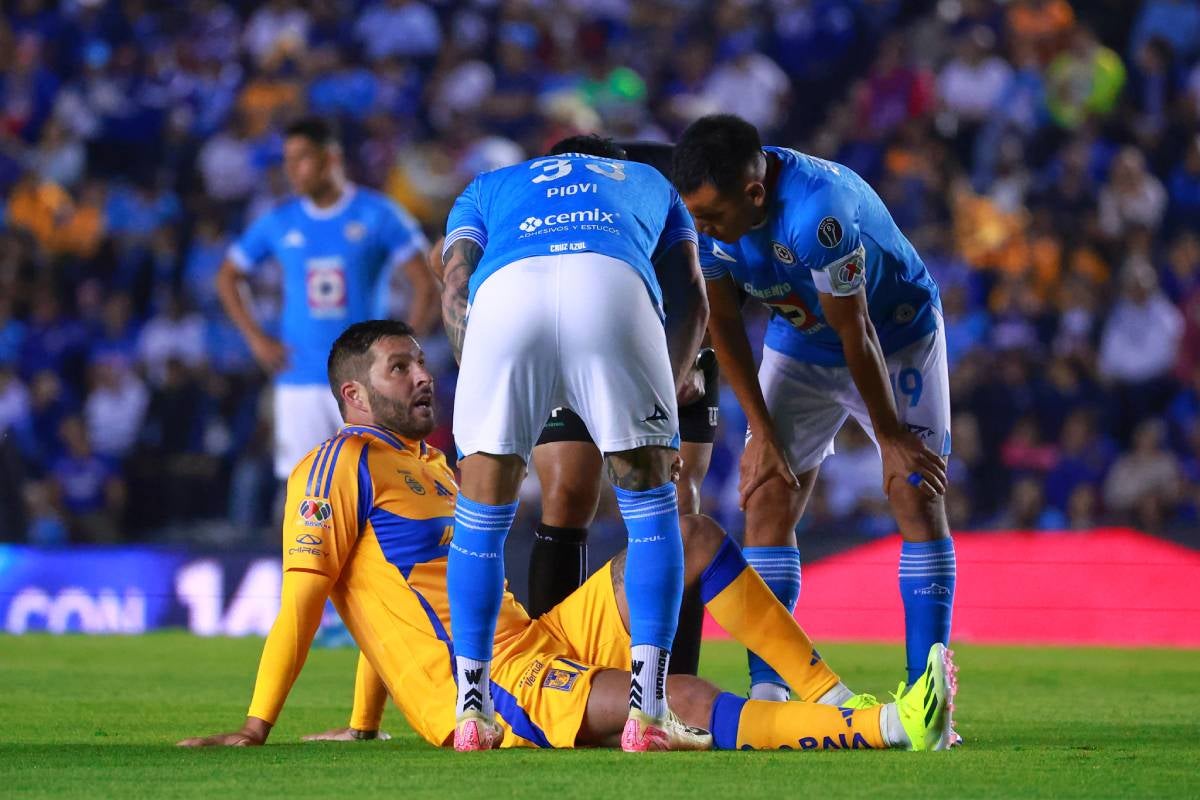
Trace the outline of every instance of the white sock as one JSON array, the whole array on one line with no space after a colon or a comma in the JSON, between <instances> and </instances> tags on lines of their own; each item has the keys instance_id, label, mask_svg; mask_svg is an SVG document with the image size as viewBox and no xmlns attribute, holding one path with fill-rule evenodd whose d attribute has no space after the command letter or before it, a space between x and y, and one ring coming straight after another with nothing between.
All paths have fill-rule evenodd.
<instances>
[{"instance_id":1,"label":"white sock","mask_svg":"<svg viewBox=\"0 0 1200 800\"><path fill-rule=\"evenodd\" d=\"M779 684L771 682L760 682L751 685L749 698L752 700L760 700L774 702L787 702L790 698L790 691L789 687Z\"/></svg>"},{"instance_id":2,"label":"white sock","mask_svg":"<svg viewBox=\"0 0 1200 800\"><path fill-rule=\"evenodd\" d=\"M844 683L839 681L837 685L821 696L816 702L819 704L839 706L854 696L854 694Z\"/></svg>"},{"instance_id":3,"label":"white sock","mask_svg":"<svg viewBox=\"0 0 1200 800\"><path fill-rule=\"evenodd\" d=\"M880 719L881 733L885 743L890 747L902 747L906 748L911 746L911 741L901 722L896 703L889 703L881 706Z\"/></svg>"},{"instance_id":4,"label":"white sock","mask_svg":"<svg viewBox=\"0 0 1200 800\"><path fill-rule=\"evenodd\" d=\"M647 715L656 719L661 719L666 716L667 708L665 685L670 652L649 644L641 644L632 646L632 669L630 693L630 707L641 711Z\"/></svg>"},{"instance_id":5,"label":"white sock","mask_svg":"<svg viewBox=\"0 0 1200 800\"><path fill-rule=\"evenodd\" d=\"M456 655L457 700L456 713L460 717L465 711L472 710L481 712L488 717L494 716L494 707L490 689L490 661L480 661Z\"/></svg>"}]
</instances>

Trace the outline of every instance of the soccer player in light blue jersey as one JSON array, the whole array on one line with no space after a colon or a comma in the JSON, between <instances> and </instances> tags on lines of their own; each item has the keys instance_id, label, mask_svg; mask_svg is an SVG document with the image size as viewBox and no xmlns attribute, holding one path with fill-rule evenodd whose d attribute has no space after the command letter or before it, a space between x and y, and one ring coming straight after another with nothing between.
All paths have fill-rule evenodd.
<instances>
[{"instance_id":1,"label":"soccer player in light blue jersey","mask_svg":"<svg viewBox=\"0 0 1200 800\"><path fill-rule=\"evenodd\" d=\"M503 546L516 512L517 493L533 448L553 407L568 406L581 417L605 458L630 539L623 579L631 617L630 708L621 743L626 750L668 749L673 745L664 684L682 596L683 555L675 487L669 476L678 445L677 395L687 380L708 319L692 219L671 184L653 167L624 160L602 139L586 152L548 156L480 175L461 194L450 213L444 247L443 319L461 365L456 391L453 430L460 453L461 483L448 566L452 637L455 647L457 695L456 749L489 749L500 744L489 680L492 656L506 645L493 639L503 588Z\"/></svg>"},{"instance_id":2,"label":"soccer player in light blue jersey","mask_svg":"<svg viewBox=\"0 0 1200 800\"><path fill-rule=\"evenodd\" d=\"M293 465L318 443L336 434L342 422L328 391L325 362L331 345L349 324L386 315L388 310L405 314L419 333L427 333L438 321L437 293L425 260L427 241L414 220L391 200L369 189L351 184L345 176L340 146L333 126L320 118L306 118L287 127L284 145L284 169L296 196L254 221L229 251L217 276L218 293L225 310L246 340L260 366L274 377L275 473L285 481ZM247 306L240 289L251 273L271 256L281 264L283 273L282 327L279 340L265 332Z\"/></svg>"},{"instance_id":3,"label":"soccer player in light blue jersey","mask_svg":"<svg viewBox=\"0 0 1200 800\"><path fill-rule=\"evenodd\" d=\"M811 493L822 460L833 452L834 437L848 416L854 416L875 441L883 459L883 486L903 536L898 577L906 616L908 684L925 669L925 657L934 642L948 643L955 584L955 559L944 504L950 437L948 373L938 288L910 243L900 232L877 194L849 168L784 148L762 146L754 126L732 115L714 115L694 122L677 145L672 176L701 233L701 261L711 308L710 332L724 373L747 415L749 426L738 491L746 516L746 554L785 605L793 609L800 591L800 563L794 531ZM773 311L757 376L740 310L740 291L757 299ZM787 699L787 687L777 674L751 656L752 698Z\"/></svg>"}]
</instances>

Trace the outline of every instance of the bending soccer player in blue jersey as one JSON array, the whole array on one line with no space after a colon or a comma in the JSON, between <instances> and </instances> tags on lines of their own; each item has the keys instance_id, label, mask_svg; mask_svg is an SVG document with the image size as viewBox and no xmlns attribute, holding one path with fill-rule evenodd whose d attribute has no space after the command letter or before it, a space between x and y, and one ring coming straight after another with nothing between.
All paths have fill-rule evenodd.
<instances>
[{"instance_id":1,"label":"bending soccer player in blue jersey","mask_svg":"<svg viewBox=\"0 0 1200 800\"><path fill-rule=\"evenodd\" d=\"M877 443L883 462L883 486L903 536L899 580L906 618L908 683L920 676L932 643L948 644L955 583L955 558L943 500L950 443L948 371L938 289L915 250L898 229L878 195L849 168L784 148L762 147L756 128L733 115L714 115L693 123L677 143L672 176L701 233L701 259L711 311L709 328L722 369L748 417L749 427L738 490L745 513L745 554L786 606L794 608L800 589L800 563L794 531L812 491L822 460L833 452L835 434L851 414ZM758 376L740 312L739 289L759 299L773 311ZM772 669L751 655L752 698L787 699L787 685Z\"/></svg>"},{"instance_id":2,"label":"bending soccer player in blue jersey","mask_svg":"<svg viewBox=\"0 0 1200 800\"><path fill-rule=\"evenodd\" d=\"M597 511L604 474L603 454L598 450L584 421L568 407L554 408L532 451L531 465L541 486L541 516L534 533L529 560L527 611L536 618L553 608L588 579L588 531ZM680 479L676 482L678 507L681 514L701 512L700 488L709 467L718 419L719 376L712 348L702 349L677 399L682 465ZM696 590L684 592L676 635L672 644L669 668L670 674L697 674L704 609ZM591 152L598 146L618 148L622 159L651 165L666 177L670 175L673 145L649 142L616 142L610 145L593 134L566 138L552 145L548 153ZM442 276L442 239L430 248L429 265L439 280Z\"/></svg>"},{"instance_id":3,"label":"bending soccer player in blue jersey","mask_svg":"<svg viewBox=\"0 0 1200 800\"><path fill-rule=\"evenodd\" d=\"M247 342L259 365L274 378L274 464L277 478L286 480L292 467L310 449L339 430L341 418L326 385L324 363L331 344L348 324L393 312L406 314L419 334L435 327L440 312L435 285L427 269L425 254L428 243L413 219L387 197L347 181L335 127L320 118L305 118L290 125L284 133L284 170L296 196L254 221L229 251L218 273L217 288L222 305ZM240 289L255 269L272 256L283 269L282 325L279 339L268 334L254 317Z\"/></svg>"},{"instance_id":4,"label":"bending soccer player in blue jersey","mask_svg":"<svg viewBox=\"0 0 1200 800\"><path fill-rule=\"evenodd\" d=\"M461 750L491 749L499 742L489 679L495 623L503 591L503 547L516 511L517 492L533 447L553 407L568 406L583 419L605 458L629 535L625 583L629 599L632 643L630 709L621 744L627 750L667 749L665 679L683 591L683 553L671 466L678 444L677 394L689 375L708 317L691 218L671 184L651 166L618 159L598 143L593 151L540 158L478 176L456 201L448 220L444 251L443 319L461 365L456 391L453 430L461 454L461 486L448 565L450 605L458 687L455 747Z\"/></svg>"}]
</instances>

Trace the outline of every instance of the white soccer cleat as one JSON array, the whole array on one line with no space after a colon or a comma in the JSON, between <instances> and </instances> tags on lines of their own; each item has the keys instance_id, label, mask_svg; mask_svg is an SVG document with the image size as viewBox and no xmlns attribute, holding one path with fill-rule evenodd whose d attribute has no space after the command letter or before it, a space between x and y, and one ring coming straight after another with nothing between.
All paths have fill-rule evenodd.
<instances>
[{"instance_id":1,"label":"white soccer cleat","mask_svg":"<svg viewBox=\"0 0 1200 800\"><path fill-rule=\"evenodd\" d=\"M683 751L712 750L713 738L710 732L704 729L686 725L673 712L669 712L664 719L655 719L637 710L631 709L621 737L621 747L626 752Z\"/></svg>"}]
</instances>

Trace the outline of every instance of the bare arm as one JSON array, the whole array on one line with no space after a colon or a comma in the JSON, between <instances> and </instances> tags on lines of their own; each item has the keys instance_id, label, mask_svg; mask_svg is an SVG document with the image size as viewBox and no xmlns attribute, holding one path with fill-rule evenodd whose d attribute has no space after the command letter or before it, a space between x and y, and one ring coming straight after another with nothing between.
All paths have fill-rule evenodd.
<instances>
[{"instance_id":1,"label":"bare arm","mask_svg":"<svg viewBox=\"0 0 1200 800\"><path fill-rule=\"evenodd\" d=\"M946 485L945 469L940 458L933 453L900 421L891 389L886 360L874 326L869 316L865 292L861 290L851 295L837 296L821 292L819 298L825 319L839 336L849 371L866 407L884 458L884 491L889 494L891 481L898 478L906 482L911 474L918 473L924 480L922 487L927 494L943 494Z\"/></svg>"},{"instance_id":2,"label":"bare arm","mask_svg":"<svg viewBox=\"0 0 1200 800\"><path fill-rule=\"evenodd\" d=\"M436 328L439 317L439 290L430 271L425 252L418 251L403 264L403 269L412 290L412 298L409 308L411 309L408 322L419 335L429 334Z\"/></svg>"},{"instance_id":3,"label":"bare arm","mask_svg":"<svg viewBox=\"0 0 1200 800\"><path fill-rule=\"evenodd\" d=\"M727 275L721 278L705 281L711 310L709 331L721 371L733 390L747 418L750 432L740 463L739 506L743 511L751 495L762 485L773 479L783 480L790 488L798 489L799 483L780 444L758 380L753 353L746 333L737 289L731 277Z\"/></svg>"},{"instance_id":4,"label":"bare arm","mask_svg":"<svg viewBox=\"0 0 1200 800\"><path fill-rule=\"evenodd\" d=\"M475 241L464 238L453 242L445 260L443 273L442 310L443 323L457 362L461 362L462 352L467 326L467 309L470 279L483 256L483 250Z\"/></svg>"},{"instance_id":5,"label":"bare arm","mask_svg":"<svg viewBox=\"0 0 1200 800\"><path fill-rule=\"evenodd\" d=\"M703 283L696 243L689 241L681 241L662 254L655 262L655 270L663 295L667 340L677 393L693 370L696 356L702 342L709 316L709 305Z\"/></svg>"},{"instance_id":6,"label":"bare arm","mask_svg":"<svg viewBox=\"0 0 1200 800\"><path fill-rule=\"evenodd\" d=\"M752 349L746 332L737 289L731 277L727 275L717 279L705 281L711 311L708 330L717 356L721 374L729 384L745 414L751 431L760 436L774 437L774 430L758 379Z\"/></svg>"},{"instance_id":7,"label":"bare arm","mask_svg":"<svg viewBox=\"0 0 1200 800\"><path fill-rule=\"evenodd\" d=\"M224 310L246 341L256 359L265 371L271 374L280 370L287 364L287 351L282 344L265 333L251 312L242 294L242 289L246 281L234 262L227 258L221 264L216 279L217 294Z\"/></svg>"}]
</instances>

